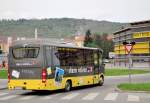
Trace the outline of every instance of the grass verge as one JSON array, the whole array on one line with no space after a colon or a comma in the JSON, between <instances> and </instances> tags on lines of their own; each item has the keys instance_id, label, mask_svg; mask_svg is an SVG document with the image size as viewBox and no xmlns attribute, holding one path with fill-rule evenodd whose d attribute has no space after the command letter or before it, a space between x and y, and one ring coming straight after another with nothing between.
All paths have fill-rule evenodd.
<instances>
[{"instance_id":1,"label":"grass verge","mask_svg":"<svg viewBox=\"0 0 150 103\"><path fill-rule=\"evenodd\" d=\"M122 90L136 91L150 91L150 83L133 83L135 84L131 83L122 83L124 84L119 84L117 87Z\"/></svg>"},{"instance_id":2,"label":"grass verge","mask_svg":"<svg viewBox=\"0 0 150 103\"><path fill-rule=\"evenodd\" d=\"M106 69L105 72L105 76L114 76L127 75L129 74L129 70L127 69ZM131 72L131 74L139 74L150 73L150 71L144 70L138 70L132 69ZM7 79L7 70L0 70L0 79Z\"/></svg>"},{"instance_id":3,"label":"grass verge","mask_svg":"<svg viewBox=\"0 0 150 103\"><path fill-rule=\"evenodd\" d=\"M0 70L0 79L7 79L7 70Z\"/></svg>"},{"instance_id":4,"label":"grass verge","mask_svg":"<svg viewBox=\"0 0 150 103\"><path fill-rule=\"evenodd\" d=\"M139 74L150 73L150 71L146 70L140 70L132 69L129 71L128 69L105 69L105 76L114 76L127 75L129 74L129 72L132 74Z\"/></svg>"}]
</instances>

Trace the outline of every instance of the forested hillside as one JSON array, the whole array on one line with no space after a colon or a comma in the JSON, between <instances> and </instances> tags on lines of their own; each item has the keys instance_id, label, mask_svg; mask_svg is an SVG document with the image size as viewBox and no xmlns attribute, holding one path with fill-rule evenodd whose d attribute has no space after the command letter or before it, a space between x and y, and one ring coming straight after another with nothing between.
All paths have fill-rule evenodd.
<instances>
[{"instance_id":1,"label":"forested hillside","mask_svg":"<svg viewBox=\"0 0 150 103\"><path fill-rule=\"evenodd\" d=\"M105 33L111 33L117 30L123 26L124 25L128 25L126 24L119 23L104 21L99 21L83 19L61 18L63 19L34 19L28 20L24 19L14 20L1 20L0 23L0 36L17 36L32 37L34 36L34 32L35 28L37 28L38 34L41 37L65 37L72 36L78 34L85 34L86 30L89 29L90 29L92 33L102 34Z\"/></svg>"}]
</instances>

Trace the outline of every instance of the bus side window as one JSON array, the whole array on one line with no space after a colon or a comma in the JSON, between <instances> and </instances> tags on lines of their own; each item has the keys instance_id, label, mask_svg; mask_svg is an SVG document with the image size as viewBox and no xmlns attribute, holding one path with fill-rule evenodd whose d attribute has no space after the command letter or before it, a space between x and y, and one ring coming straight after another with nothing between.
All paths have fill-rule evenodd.
<instances>
[{"instance_id":1,"label":"bus side window","mask_svg":"<svg viewBox=\"0 0 150 103\"><path fill-rule=\"evenodd\" d=\"M59 56L59 52L57 48L54 47L52 51L53 61L53 66L60 66Z\"/></svg>"},{"instance_id":2,"label":"bus side window","mask_svg":"<svg viewBox=\"0 0 150 103\"><path fill-rule=\"evenodd\" d=\"M51 66L52 63L51 58L51 47L50 46L46 46L46 57L47 61L46 59L47 63L47 66Z\"/></svg>"}]
</instances>

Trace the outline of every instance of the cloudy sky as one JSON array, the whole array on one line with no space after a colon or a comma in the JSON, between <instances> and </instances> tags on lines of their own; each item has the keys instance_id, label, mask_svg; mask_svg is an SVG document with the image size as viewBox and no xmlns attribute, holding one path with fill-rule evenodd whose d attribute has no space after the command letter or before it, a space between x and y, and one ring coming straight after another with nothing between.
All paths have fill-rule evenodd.
<instances>
[{"instance_id":1,"label":"cloudy sky","mask_svg":"<svg viewBox=\"0 0 150 103\"><path fill-rule=\"evenodd\" d=\"M60 18L64 17L73 18L81 18L88 19L101 20L105 20L117 22L129 22L145 20L149 20L150 18L150 0L0 0L0 19L15 19L24 18L28 19L33 18Z\"/></svg>"}]
</instances>

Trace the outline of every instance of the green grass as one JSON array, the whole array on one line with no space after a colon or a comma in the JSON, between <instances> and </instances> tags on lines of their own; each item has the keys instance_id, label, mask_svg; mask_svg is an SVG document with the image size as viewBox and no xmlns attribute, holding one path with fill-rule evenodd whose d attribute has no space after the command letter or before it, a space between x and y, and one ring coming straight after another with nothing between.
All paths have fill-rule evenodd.
<instances>
[{"instance_id":1,"label":"green grass","mask_svg":"<svg viewBox=\"0 0 150 103\"><path fill-rule=\"evenodd\" d=\"M124 75L128 75L129 71L128 69L106 69L105 72L105 76L117 76ZM132 69L131 72L131 74L139 74L150 73L150 71L142 70L138 70ZM7 70L0 70L0 79L7 79Z\"/></svg>"},{"instance_id":2,"label":"green grass","mask_svg":"<svg viewBox=\"0 0 150 103\"><path fill-rule=\"evenodd\" d=\"M7 79L7 70L0 70L0 79Z\"/></svg>"},{"instance_id":3,"label":"green grass","mask_svg":"<svg viewBox=\"0 0 150 103\"><path fill-rule=\"evenodd\" d=\"M124 84L119 84L117 87L122 90L126 90L135 91L150 91L150 83L136 83L132 84L128 83L122 83Z\"/></svg>"},{"instance_id":4,"label":"green grass","mask_svg":"<svg viewBox=\"0 0 150 103\"><path fill-rule=\"evenodd\" d=\"M127 75L129 74L129 70L127 69L105 69L105 76L114 76ZM145 70L141 70L131 69L130 72L132 74L139 74L150 73L150 71Z\"/></svg>"}]
</instances>

